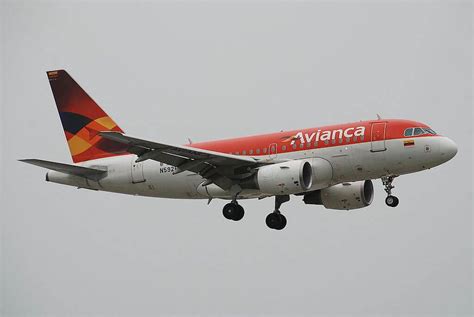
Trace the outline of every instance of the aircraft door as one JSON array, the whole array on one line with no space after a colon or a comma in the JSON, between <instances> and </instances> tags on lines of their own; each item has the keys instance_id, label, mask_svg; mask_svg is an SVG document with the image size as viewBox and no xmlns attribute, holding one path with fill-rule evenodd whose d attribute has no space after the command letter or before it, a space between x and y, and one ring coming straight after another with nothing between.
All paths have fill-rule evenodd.
<instances>
[{"instance_id":1,"label":"aircraft door","mask_svg":"<svg viewBox=\"0 0 474 317\"><path fill-rule=\"evenodd\" d=\"M379 123L372 123L371 126L371 152L375 152L384 151L386 150L385 137L386 139L386 122L381 122L383 123L377 122Z\"/></svg>"},{"instance_id":2,"label":"aircraft door","mask_svg":"<svg viewBox=\"0 0 474 317\"><path fill-rule=\"evenodd\" d=\"M276 158L277 152L277 144L275 143L273 143L269 145L268 154L269 152L269 157L272 159Z\"/></svg>"},{"instance_id":3,"label":"aircraft door","mask_svg":"<svg viewBox=\"0 0 474 317\"><path fill-rule=\"evenodd\" d=\"M133 184L145 182L145 179L143 169L143 162L136 163L134 158L133 160L132 158L131 165L131 174L132 182Z\"/></svg>"}]
</instances>

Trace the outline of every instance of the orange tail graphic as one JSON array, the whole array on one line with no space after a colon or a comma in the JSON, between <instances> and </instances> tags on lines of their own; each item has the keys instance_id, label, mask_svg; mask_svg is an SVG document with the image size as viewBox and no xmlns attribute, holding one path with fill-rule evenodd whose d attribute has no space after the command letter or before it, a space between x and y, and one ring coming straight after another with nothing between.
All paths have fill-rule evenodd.
<instances>
[{"instance_id":1,"label":"orange tail graphic","mask_svg":"<svg viewBox=\"0 0 474 317\"><path fill-rule=\"evenodd\" d=\"M75 81L65 70L47 71L48 77L58 110L72 158L74 163L102 158L125 154L125 148L123 145L104 139L97 134L102 131L115 131L123 133L119 126L115 123Z\"/></svg>"}]
</instances>

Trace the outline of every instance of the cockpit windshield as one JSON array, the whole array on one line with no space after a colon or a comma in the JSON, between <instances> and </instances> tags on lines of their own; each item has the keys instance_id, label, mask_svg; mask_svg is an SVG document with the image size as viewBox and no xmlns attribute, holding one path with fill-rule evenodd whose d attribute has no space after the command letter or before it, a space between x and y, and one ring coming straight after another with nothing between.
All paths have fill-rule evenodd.
<instances>
[{"instance_id":1,"label":"cockpit windshield","mask_svg":"<svg viewBox=\"0 0 474 317\"><path fill-rule=\"evenodd\" d=\"M424 131L429 134L436 135L436 132L430 128L423 128Z\"/></svg>"},{"instance_id":2,"label":"cockpit windshield","mask_svg":"<svg viewBox=\"0 0 474 317\"><path fill-rule=\"evenodd\" d=\"M430 128L427 128L415 127L413 128L409 128L405 129L404 134L405 137L417 136L424 135L436 135L436 132Z\"/></svg>"}]
</instances>

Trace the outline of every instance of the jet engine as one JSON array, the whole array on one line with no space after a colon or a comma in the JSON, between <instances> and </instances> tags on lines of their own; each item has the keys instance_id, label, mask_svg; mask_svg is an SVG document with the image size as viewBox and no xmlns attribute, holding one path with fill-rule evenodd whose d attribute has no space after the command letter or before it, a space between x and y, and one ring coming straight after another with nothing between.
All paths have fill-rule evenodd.
<instances>
[{"instance_id":1,"label":"jet engine","mask_svg":"<svg viewBox=\"0 0 474 317\"><path fill-rule=\"evenodd\" d=\"M310 160L310 161L313 172L313 178L311 190L315 190L325 188L329 186L332 180L333 174L333 169L331 165L327 160L320 158L314 158Z\"/></svg>"},{"instance_id":2,"label":"jet engine","mask_svg":"<svg viewBox=\"0 0 474 317\"><path fill-rule=\"evenodd\" d=\"M374 192L373 185L371 180L367 180L365 181L361 181L349 183L343 183L312 192L305 195L303 201L304 199L305 204L325 205L323 206L328 209L345 210L349 210L361 208L369 206L373 200Z\"/></svg>"},{"instance_id":3,"label":"jet engine","mask_svg":"<svg viewBox=\"0 0 474 317\"><path fill-rule=\"evenodd\" d=\"M312 167L309 161L305 160L295 160L291 161L264 166L259 168L258 172L256 173L253 181L261 192L265 194L280 195L293 194L303 192L311 188L313 175Z\"/></svg>"}]
</instances>

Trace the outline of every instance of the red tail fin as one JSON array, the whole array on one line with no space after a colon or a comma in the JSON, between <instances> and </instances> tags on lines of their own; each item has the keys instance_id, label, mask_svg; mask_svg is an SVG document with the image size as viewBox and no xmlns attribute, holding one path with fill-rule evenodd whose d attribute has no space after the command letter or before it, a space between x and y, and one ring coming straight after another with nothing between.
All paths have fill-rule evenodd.
<instances>
[{"instance_id":1,"label":"red tail fin","mask_svg":"<svg viewBox=\"0 0 474 317\"><path fill-rule=\"evenodd\" d=\"M97 134L101 131L115 131L123 133L119 126L115 123L75 81L65 70L56 70L47 72L52 91L54 96L68 144L72 158L75 163L90 160L114 156L124 154L125 150L124 146L102 138Z\"/></svg>"}]
</instances>

